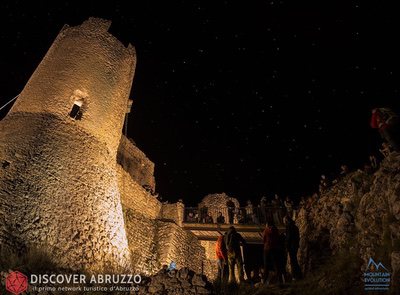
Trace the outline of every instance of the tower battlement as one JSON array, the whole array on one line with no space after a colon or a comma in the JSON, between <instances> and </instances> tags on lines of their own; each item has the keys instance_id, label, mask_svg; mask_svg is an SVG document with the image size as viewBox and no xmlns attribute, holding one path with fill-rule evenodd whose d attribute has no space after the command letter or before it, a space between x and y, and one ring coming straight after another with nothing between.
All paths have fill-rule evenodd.
<instances>
[{"instance_id":1,"label":"tower battlement","mask_svg":"<svg viewBox=\"0 0 400 295\"><path fill-rule=\"evenodd\" d=\"M118 39L108 32L111 22L107 20L96 18L90 18L78 26L64 26L45 56L31 77L8 115L11 116L17 113L34 113L49 114L85 130L107 146L111 154L115 156L118 147L136 63L136 54L133 45L124 46Z\"/></svg>"}]
</instances>

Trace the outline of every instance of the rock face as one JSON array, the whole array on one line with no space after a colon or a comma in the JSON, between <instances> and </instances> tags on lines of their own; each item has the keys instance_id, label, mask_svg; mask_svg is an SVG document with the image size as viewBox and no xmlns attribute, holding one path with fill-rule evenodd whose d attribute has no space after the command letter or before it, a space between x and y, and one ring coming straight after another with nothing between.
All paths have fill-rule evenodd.
<instances>
[{"instance_id":1,"label":"rock face","mask_svg":"<svg viewBox=\"0 0 400 295\"><path fill-rule=\"evenodd\" d=\"M399 283L400 260L400 154L392 153L388 158L384 159L376 173L369 173L358 171L348 174L327 190L307 208L302 208L299 213L296 222L300 229L301 237L299 258L304 271L309 272L321 261L321 257L328 257L342 250L354 250L362 261L361 265L360 274L364 272L370 257L377 261L381 261L392 273L392 284Z\"/></svg>"},{"instance_id":2,"label":"rock face","mask_svg":"<svg viewBox=\"0 0 400 295\"><path fill-rule=\"evenodd\" d=\"M192 271L187 268L182 268L179 270L168 271L165 267L153 276L149 278L145 279L143 284L140 288L138 294L155 294L178 295L212 294L211 284L207 280L205 276L196 273Z\"/></svg>"}]
</instances>

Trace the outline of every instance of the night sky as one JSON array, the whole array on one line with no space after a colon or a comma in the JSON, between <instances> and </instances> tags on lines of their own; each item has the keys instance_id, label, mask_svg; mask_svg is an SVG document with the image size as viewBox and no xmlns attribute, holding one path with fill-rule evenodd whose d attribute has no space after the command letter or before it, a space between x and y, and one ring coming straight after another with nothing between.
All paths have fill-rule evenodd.
<instances>
[{"instance_id":1,"label":"night sky","mask_svg":"<svg viewBox=\"0 0 400 295\"><path fill-rule=\"evenodd\" d=\"M136 46L138 60L131 98L135 101L129 120L129 135L156 165L155 173L158 191L165 200L174 201L181 197L188 204L195 204L207 193L225 192L244 201L249 198L257 202L262 195L271 196L275 193L292 196L296 199L317 190L320 175L324 173L332 177L338 173L343 162L356 169L367 163L369 154L376 153L381 140L377 132L368 126L372 107L386 106L400 110L400 19L396 8L378 1L309 2L299 1L224 1L132 1L128 4L103 4L99 1L62 2L26 1L0 1L1 26L0 37L2 48L0 62L1 88L0 99L1 105L20 92L64 24L77 25L90 16L104 17L114 21L110 31L126 45L129 41ZM7 113L8 108L0 112L1 118Z\"/></svg>"}]
</instances>

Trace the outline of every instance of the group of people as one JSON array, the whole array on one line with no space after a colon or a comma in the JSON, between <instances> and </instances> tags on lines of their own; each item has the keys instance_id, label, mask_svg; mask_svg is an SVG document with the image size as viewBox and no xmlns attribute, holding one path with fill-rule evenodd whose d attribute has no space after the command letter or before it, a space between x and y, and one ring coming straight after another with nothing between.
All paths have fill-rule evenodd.
<instances>
[{"instance_id":1,"label":"group of people","mask_svg":"<svg viewBox=\"0 0 400 295\"><path fill-rule=\"evenodd\" d=\"M292 218L295 218L296 212L296 208L294 203L289 196L283 200L276 194L270 201L264 196L261 199L259 205L255 206L250 200L247 201L245 207L238 207L234 202L233 198L229 198L226 204L225 214L222 213L220 208L213 211L212 208L208 208L204 206L198 209L189 208L187 212L186 219L185 221L189 223L206 223L210 224L214 223L221 224L265 224L268 219L273 219L276 224L281 224L284 215L288 215Z\"/></svg>"},{"instance_id":2,"label":"group of people","mask_svg":"<svg viewBox=\"0 0 400 295\"><path fill-rule=\"evenodd\" d=\"M299 230L292 218L286 214L283 219L285 227L285 231L281 234L275 225L272 219L267 220L265 228L261 234L263 242L263 266L257 277L257 270L251 270L247 280L252 284L260 283L261 284L270 284L270 271L275 271L279 283L282 284L287 281L288 275L286 268L287 256L289 256L291 269L291 276L294 280L302 278L302 273L297 259L300 237ZM246 271L244 267L244 259L243 254L246 247L246 241L236 230L232 225L227 232L219 235L216 245L216 255L218 262L218 279L230 283L236 282L235 273L235 267L237 267L239 282L244 282L244 275Z\"/></svg>"},{"instance_id":3,"label":"group of people","mask_svg":"<svg viewBox=\"0 0 400 295\"><path fill-rule=\"evenodd\" d=\"M188 213L185 221L189 223L203 223L212 224L214 223L220 224L224 224L225 222L225 218L222 213L223 212L218 212L218 214L215 222L211 214L211 213L206 210L204 213L204 206L201 211L201 216L199 216L198 212L195 210Z\"/></svg>"}]
</instances>

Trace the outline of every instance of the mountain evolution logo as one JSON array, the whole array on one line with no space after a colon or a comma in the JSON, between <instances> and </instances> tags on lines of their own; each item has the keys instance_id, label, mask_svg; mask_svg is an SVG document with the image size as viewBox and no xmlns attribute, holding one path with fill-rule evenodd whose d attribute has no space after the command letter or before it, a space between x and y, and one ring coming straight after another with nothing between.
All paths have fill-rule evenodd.
<instances>
[{"instance_id":1,"label":"mountain evolution logo","mask_svg":"<svg viewBox=\"0 0 400 295\"><path fill-rule=\"evenodd\" d=\"M380 262L376 262L370 257L367 267L366 271L364 273L364 287L365 291L388 291L390 287L391 278L391 274L387 268Z\"/></svg>"}]
</instances>

